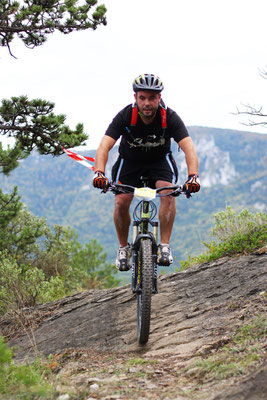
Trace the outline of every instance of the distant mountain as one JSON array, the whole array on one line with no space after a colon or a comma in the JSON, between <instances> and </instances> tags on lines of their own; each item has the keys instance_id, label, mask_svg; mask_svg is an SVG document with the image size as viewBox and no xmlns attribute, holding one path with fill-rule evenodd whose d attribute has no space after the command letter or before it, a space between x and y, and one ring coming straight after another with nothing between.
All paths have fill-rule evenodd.
<instances>
[{"instance_id":1,"label":"distant mountain","mask_svg":"<svg viewBox=\"0 0 267 400\"><path fill-rule=\"evenodd\" d=\"M188 129L196 146L200 162L200 177L202 186L201 191L188 200L182 196L177 199L177 214L171 242L174 255L178 258L173 268L178 266L178 260L200 252L203 248L201 241L210 241L209 232L213 223L213 214L223 209L228 205L239 210L245 208L256 210L266 210L267 186L266 171L267 159L266 152L267 136L249 132L200 127L189 127ZM113 261L117 250L117 241L113 224L113 195L101 193L91 185L92 173L65 155L58 158L34 154L22 161L19 167L11 173L10 177L0 176L0 186L4 192L9 192L13 186L17 185L22 199L34 214L46 217L49 224L59 224L77 229L81 242L87 242L93 239L97 239L108 253L108 258ZM173 144L172 150L179 169L179 184L184 183L187 174L183 151L177 152L177 144ZM117 156L117 147L111 151L106 173L110 177L111 167ZM96 150L89 150L85 155L94 156Z\"/></svg>"}]
</instances>

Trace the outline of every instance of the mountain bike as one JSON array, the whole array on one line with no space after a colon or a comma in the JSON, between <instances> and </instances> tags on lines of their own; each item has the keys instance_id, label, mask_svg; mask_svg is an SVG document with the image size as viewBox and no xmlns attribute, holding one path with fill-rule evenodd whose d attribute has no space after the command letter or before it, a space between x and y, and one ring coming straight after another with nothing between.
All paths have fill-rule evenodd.
<instances>
[{"instance_id":1,"label":"mountain bike","mask_svg":"<svg viewBox=\"0 0 267 400\"><path fill-rule=\"evenodd\" d=\"M133 211L133 238L131 246L132 262L132 281L131 286L132 292L137 296L137 338L140 344L144 344L148 341L150 329L151 305L152 294L158 293L157 284L157 269L158 265L157 261L158 243L157 245L158 235L158 221L154 219L157 215L157 206L153 201L156 197L171 196L178 196L181 194L186 194L184 188L179 185L163 187L155 189L148 187L149 178L141 178L143 187L137 188L129 185L110 183L108 190L116 194L124 193L131 194L139 200ZM168 193L160 194L163 190L168 190Z\"/></svg>"}]
</instances>

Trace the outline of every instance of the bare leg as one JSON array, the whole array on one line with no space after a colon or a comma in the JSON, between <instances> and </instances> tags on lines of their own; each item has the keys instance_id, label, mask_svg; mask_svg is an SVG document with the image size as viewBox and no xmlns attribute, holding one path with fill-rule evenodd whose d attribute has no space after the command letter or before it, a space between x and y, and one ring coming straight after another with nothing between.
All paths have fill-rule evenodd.
<instances>
[{"instance_id":1,"label":"bare leg","mask_svg":"<svg viewBox=\"0 0 267 400\"><path fill-rule=\"evenodd\" d=\"M128 242L128 238L129 228L131 220L129 209L133 198L133 196L128 194L120 194L115 196L114 218L114 222L116 229L119 242L119 245L122 247L127 246Z\"/></svg>"},{"instance_id":2,"label":"bare leg","mask_svg":"<svg viewBox=\"0 0 267 400\"><path fill-rule=\"evenodd\" d=\"M176 205L175 198L171 196L167 196L169 197L163 197L160 199L159 216L160 225L161 243L169 244L170 238L175 217L176 213ZM169 182L161 181L157 181L156 183L156 187L170 186L174 186ZM164 190L161 194L166 193Z\"/></svg>"}]
</instances>

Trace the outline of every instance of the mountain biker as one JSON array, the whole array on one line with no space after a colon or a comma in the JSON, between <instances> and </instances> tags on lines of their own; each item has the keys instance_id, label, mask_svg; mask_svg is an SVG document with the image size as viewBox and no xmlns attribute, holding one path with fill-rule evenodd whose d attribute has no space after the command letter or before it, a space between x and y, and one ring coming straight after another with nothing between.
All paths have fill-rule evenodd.
<instances>
[{"instance_id":1,"label":"mountain biker","mask_svg":"<svg viewBox=\"0 0 267 400\"><path fill-rule=\"evenodd\" d=\"M112 169L112 181L138 187L142 186L140 180L141 175L151 177L150 187L160 187L171 186L177 182L178 171L170 149L171 138L173 138L184 152L188 170L188 178L185 183L187 194L199 191L200 187L198 176L198 157L193 143L181 118L171 109L165 106L161 98L161 92L164 88L162 81L158 76L151 74L145 74L137 77L133 82L135 104L127 106L117 114L109 126L96 152L95 163L95 172L93 180L93 186L106 192L108 183L105 173L109 152L120 137L119 156ZM119 194L115 196L114 221L120 246L116 257L116 267L123 272L129 270L131 251L128 241L128 235L130 223L130 214L129 209L133 196L129 194ZM174 261L169 244L171 233L176 212L176 202L172 196L160 197L159 218L161 239L158 248L158 265L168 266Z\"/></svg>"}]
</instances>

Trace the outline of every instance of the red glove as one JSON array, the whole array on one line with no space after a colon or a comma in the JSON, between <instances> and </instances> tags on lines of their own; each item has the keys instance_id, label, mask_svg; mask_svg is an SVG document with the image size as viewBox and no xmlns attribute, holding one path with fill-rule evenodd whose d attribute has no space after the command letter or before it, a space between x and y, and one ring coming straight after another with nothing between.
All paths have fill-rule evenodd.
<instances>
[{"instance_id":1,"label":"red glove","mask_svg":"<svg viewBox=\"0 0 267 400\"><path fill-rule=\"evenodd\" d=\"M190 175L189 175L187 180L184 185L184 187L186 191L187 194L198 192L200 189L200 184L198 175L194 174Z\"/></svg>"},{"instance_id":2,"label":"red glove","mask_svg":"<svg viewBox=\"0 0 267 400\"><path fill-rule=\"evenodd\" d=\"M103 189L104 194L107 190L108 186L108 178L106 177L104 172L96 170L93 179L93 186L100 189Z\"/></svg>"}]
</instances>

